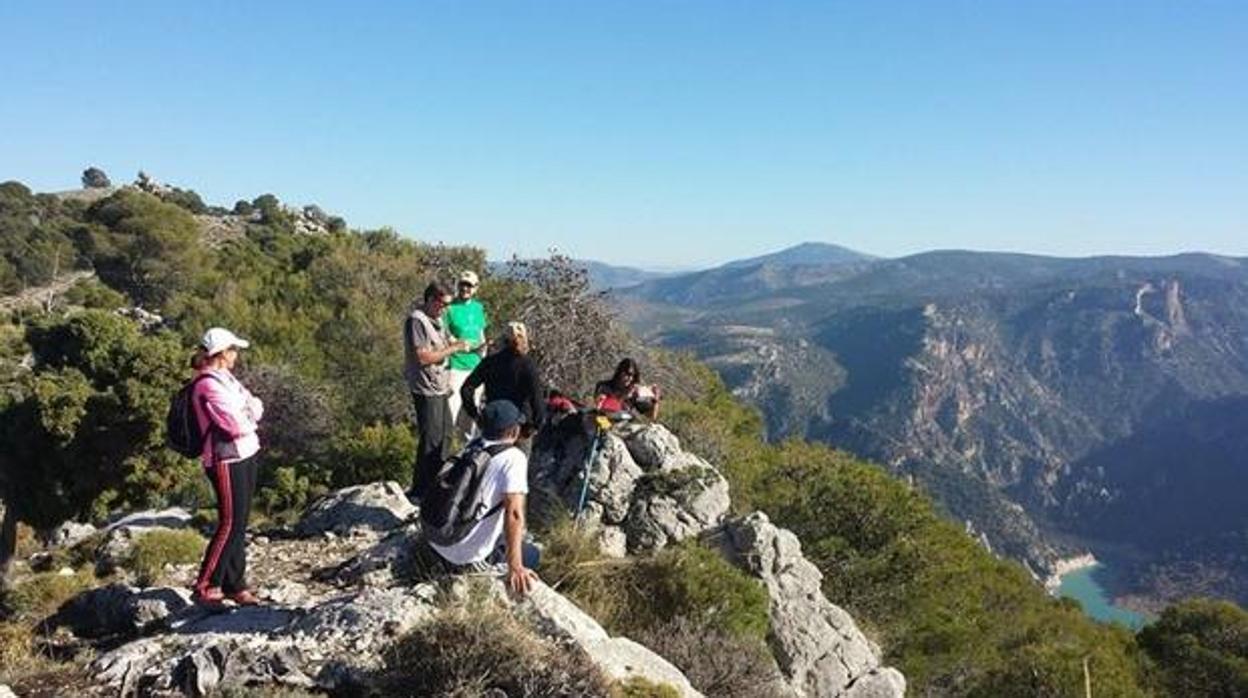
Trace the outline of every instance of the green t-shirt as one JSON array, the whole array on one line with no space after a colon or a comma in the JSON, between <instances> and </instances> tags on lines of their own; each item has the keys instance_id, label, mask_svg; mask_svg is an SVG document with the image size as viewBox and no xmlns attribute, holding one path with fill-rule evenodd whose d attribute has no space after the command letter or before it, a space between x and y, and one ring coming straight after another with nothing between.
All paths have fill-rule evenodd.
<instances>
[{"instance_id":1,"label":"green t-shirt","mask_svg":"<svg viewBox=\"0 0 1248 698\"><path fill-rule=\"evenodd\" d=\"M481 362L481 357L475 350L484 344L487 321L485 311L481 302L474 298L466 301L457 299L450 304L445 312L446 329L453 338L469 341L474 351L456 353L449 358L449 369L472 371Z\"/></svg>"}]
</instances>

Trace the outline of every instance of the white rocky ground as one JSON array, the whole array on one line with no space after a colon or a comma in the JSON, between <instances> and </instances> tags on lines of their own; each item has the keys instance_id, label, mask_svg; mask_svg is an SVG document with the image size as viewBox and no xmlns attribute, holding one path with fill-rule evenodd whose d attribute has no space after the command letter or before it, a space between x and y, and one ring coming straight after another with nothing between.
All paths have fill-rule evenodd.
<instances>
[{"instance_id":1,"label":"white rocky ground","mask_svg":"<svg viewBox=\"0 0 1248 698\"><path fill-rule=\"evenodd\" d=\"M189 566L169 571L170 586L141 589L119 583L87 592L71 601L50 621L99 649L89 668L100 695L204 695L228 686L273 684L330 690L349 685L380 662L383 649L396 638L437 616L450 600L467 594L465 581L410 584L404 566L418 529L413 509L395 483L376 483L337 491L311 507L290 535L252 538L249 550L250 575L268 605L213 613L191 605L185 588L195 571ZM770 648L784 681L783 692L793 696L891 697L905 695L905 680L898 671L880 665L880 649L869 642L846 612L827 601L820 591L821 573L803 557L796 537L759 514L728 520L728 484L712 465L680 448L678 439L660 425L622 427L608 435L589 473L589 524L599 526L603 548L616 555L646 553L691 536L700 536L741 569L760 580L770 596ZM577 647L609 678L640 676L673 686L684 696L700 695L675 666L629 638L614 637L562 595L541 584L525 599L510 598L497 575L486 575L477 582L549 640ZM575 504L589 441L582 435L566 434L557 441L537 444L532 471L533 486ZM143 515L111 530L100 550L101 560L112 557L146 525L185 525L185 520ZM65 541L84 534L83 530L65 530Z\"/></svg>"}]
</instances>

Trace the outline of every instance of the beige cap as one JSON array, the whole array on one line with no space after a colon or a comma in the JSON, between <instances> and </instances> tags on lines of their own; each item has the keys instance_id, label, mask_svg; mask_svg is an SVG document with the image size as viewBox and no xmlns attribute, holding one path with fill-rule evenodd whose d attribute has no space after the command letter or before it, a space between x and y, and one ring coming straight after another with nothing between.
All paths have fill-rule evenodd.
<instances>
[{"instance_id":1,"label":"beige cap","mask_svg":"<svg viewBox=\"0 0 1248 698\"><path fill-rule=\"evenodd\" d=\"M479 277L474 271L466 270L459 275L459 283L468 283L474 286L479 285Z\"/></svg>"}]
</instances>

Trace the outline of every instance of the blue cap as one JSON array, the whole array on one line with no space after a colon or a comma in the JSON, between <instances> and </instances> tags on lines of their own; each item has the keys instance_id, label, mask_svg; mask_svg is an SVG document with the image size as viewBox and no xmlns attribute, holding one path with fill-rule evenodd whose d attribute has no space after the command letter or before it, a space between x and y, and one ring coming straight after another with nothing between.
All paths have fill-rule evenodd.
<instances>
[{"instance_id":1,"label":"blue cap","mask_svg":"<svg viewBox=\"0 0 1248 698\"><path fill-rule=\"evenodd\" d=\"M506 431L513 426L525 424L526 420L524 415L515 404L507 400L494 400L485 405L482 411L482 420L483 436L487 439L497 439L502 438Z\"/></svg>"}]
</instances>

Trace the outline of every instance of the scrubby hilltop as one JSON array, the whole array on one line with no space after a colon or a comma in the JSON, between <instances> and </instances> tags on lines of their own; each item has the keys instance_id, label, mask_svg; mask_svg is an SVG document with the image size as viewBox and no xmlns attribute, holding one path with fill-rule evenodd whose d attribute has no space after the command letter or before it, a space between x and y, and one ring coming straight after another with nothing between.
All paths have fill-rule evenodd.
<instances>
[{"instance_id":1,"label":"scrubby hilltop","mask_svg":"<svg viewBox=\"0 0 1248 698\"><path fill-rule=\"evenodd\" d=\"M224 210L207 206L191 191L154 185L149 181L84 199L33 194L19 183L0 184L0 249L11 299L0 335L0 493L5 506L5 543L16 543L0 627L1 678L24 692L79 692L104 684L167 690L242 681L326 687L418 685L407 671L418 666L426 680L468 681L455 666L490 669L474 689L536 695L554 671L570 694L607 691L608 681L642 673L626 695L664 695L654 682L726 696L725 686L807 695L897 690L900 672L916 695L1067 695L1082 689L1086 659L1097 696L1153 693L1181 665L1185 685L1240 687L1235 649L1219 645L1217 627L1231 627L1243 613L1184 610L1144 647L1128 631L1094 625L1069 603L1051 600L1021 567L992 557L909 485L841 452L801 442L765 443L760 416L738 404L710 371L686 358L645 351L616 326L581 272L562 258L525 263L505 276L486 276L483 293L496 318L522 318L531 325L547 380L574 393L585 390L619 358L598 347L636 351L671 396L661 426L615 433L591 470L590 526L570 527L565 508L585 443L574 438L540 444L533 469L545 496L532 498L538 539L547 547L545 579L556 590L516 607L490 586L439 588L409 584L402 564L410 513L399 500L341 522L334 503L373 493L382 502L408 474L414 448L401 376L400 318L426 281L466 267L486 272L482 250L424 245L387 230L355 231L317 209L288 209L269 194ZM254 340L244 378L267 404L255 571L274 607L206 618L187 608L183 586L212 500L198 467L163 448L163 411L171 391L185 376L188 347L207 324L223 324ZM93 536L81 524L102 525L128 512L178 505L182 529L154 535L134 520ZM506 627L512 642L452 656L484 627ZM1190 636L1202 652L1176 655Z\"/></svg>"}]
</instances>

